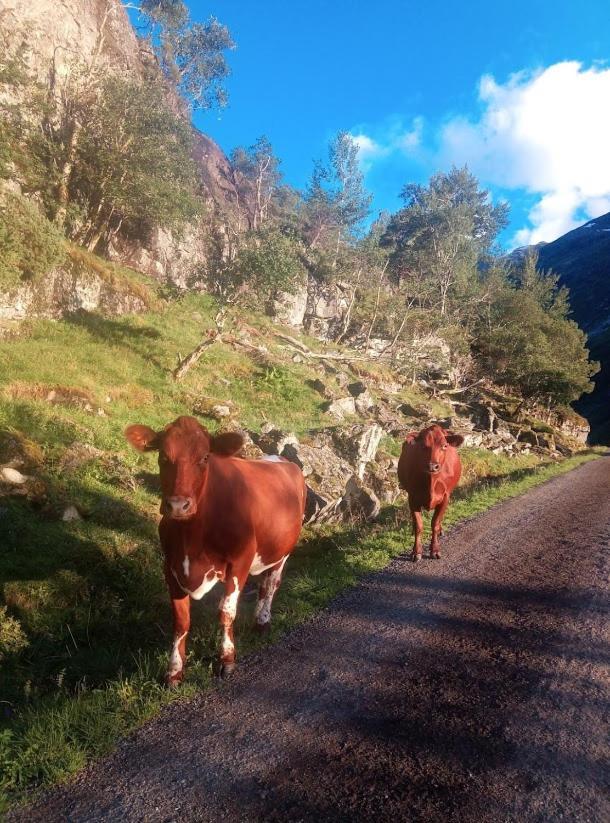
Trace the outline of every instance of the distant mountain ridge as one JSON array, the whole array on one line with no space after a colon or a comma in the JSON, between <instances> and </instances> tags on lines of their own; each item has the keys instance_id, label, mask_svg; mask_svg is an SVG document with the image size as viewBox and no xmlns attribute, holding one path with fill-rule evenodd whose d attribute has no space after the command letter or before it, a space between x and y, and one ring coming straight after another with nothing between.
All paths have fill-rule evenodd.
<instances>
[{"instance_id":1,"label":"distant mountain ridge","mask_svg":"<svg viewBox=\"0 0 610 823\"><path fill-rule=\"evenodd\" d=\"M519 249L511 253L510 258L516 262L530 250L537 251L540 269L550 269L560 276L560 283L569 289L573 318L588 335L592 358L601 362L601 371L595 377L596 388L592 394L586 395L575 404L576 409L587 418L591 425L591 441L596 442L610 443L610 212L588 222L553 241Z\"/></svg>"}]
</instances>

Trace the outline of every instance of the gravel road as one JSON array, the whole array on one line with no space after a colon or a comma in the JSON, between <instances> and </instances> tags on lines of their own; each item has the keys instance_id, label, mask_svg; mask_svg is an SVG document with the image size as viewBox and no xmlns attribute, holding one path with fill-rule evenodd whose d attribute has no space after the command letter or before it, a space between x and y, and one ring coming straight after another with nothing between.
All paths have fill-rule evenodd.
<instances>
[{"instance_id":1,"label":"gravel road","mask_svg":"<svg viewBox=\"0 0 610 823\"><path fill-rule=\"evenodd\" d=\"M609 669L608 582L610 535L610 458L604 456L454 528L443 542L444 559L413 564L403 557L336 599L330 608L274 645L240 663L232 680L186 704L169 706L157 719L124 741L112 755L94 764L71 783L45 795L35 805L8 816L11 821L375 821L610 821L608 750Z\"/></svg>"}]
</instances>

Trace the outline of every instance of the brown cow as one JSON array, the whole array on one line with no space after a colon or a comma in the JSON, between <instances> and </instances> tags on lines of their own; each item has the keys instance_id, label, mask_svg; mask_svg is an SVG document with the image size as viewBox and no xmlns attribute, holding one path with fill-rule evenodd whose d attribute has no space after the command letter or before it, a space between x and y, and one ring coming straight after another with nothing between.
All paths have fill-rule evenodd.
<instances>
[{"instance_id":1,"label":"brown cow","mask_svg":"<svg viewBox=\"0 0 610 823\"><path fill-rule=\"evenodd\" d=\"M432 425L419 432L412 432L408 434L403 444L398 466L399 485L407 491L415 538L412 554L413 562L421 561L422 551L421 535L423 530L422 509L434 510L432 521L432 535L430 547L430 558L440 559L440 550L439 537L442 532L442 520L448 505L451 494L458 482L461 474L461 463L457 448L464 442L462 436L443 429L438 425Z\"/></svg>"},{"instance_id":2,"label":"brown cow","mask_svg":"<svg viewBox=\"0 0 610 823\"><path fill-rule=\"evenodd\" d=\"M228 675L236 666L233 627L238 601L249 574L262 575L255 615L256 627L262 631L269 629L273 596L280 584L284 564L295 547L301 530L305 501L305 483L299 467L278 457L273 460L245 460L232 456L243 446L243 438L237 432L212 436L195 418L182 416L159 432L142 425L130 425L125 432L128 441L140 451L158 450L162 496L159 532L165 559L165 574L173 609L173 646L167 674L167 685L177 685L183 678L186 653L186 639L190 625L190 598L198 600L220 580L224 583L225 593L220 605L220 622L223 629L221 672Z\"/></svg>"}]
</instances>

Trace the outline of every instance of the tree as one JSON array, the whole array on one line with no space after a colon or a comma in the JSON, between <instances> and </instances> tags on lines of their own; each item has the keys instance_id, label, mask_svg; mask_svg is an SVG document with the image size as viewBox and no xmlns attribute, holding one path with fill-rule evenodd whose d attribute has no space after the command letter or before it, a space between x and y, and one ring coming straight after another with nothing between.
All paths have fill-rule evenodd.
<instances>
[{"instance_id":1,"label":"tree","mask_svg":"<svg viewBox=\"0 0 610 823\"><path fill-rule=\"evenodd\" d=\"M268 217L273 198L277 194L282 178L280 170L280 160L275 156L272 145L266 136L260 136L253 145L248 148L238 147L231 152L230 161L239 191L243 190L243 199L247 206L249 214L249 229L256 231L262 227Z\"/></svg>"},{"instance_id":2,"label":"tree","mask_svg":"<svg viewBox=\"0 0 610 823\"><path fill-rule=\"evenodd\" d=\"M107 244L119 230L142 237L153 226L175 229L198 214L200 206L196 194L196 170L191 157L192 134L189 125L171 111L164 101L158 85L151 82L141 84L108 76L101 85L100 97L88 112L76 150L69 190L71 202L77 209L77 218L69 228L75 237L93 251L101 240Z\"/></svg>"},{"instance_id":3,"label":"tree","mask_svg":"<svg viewBox=\"0 0 610 823\"><path fill-rule=\"evenodd\" d=\"M395 280L415 280L418 293L436 308L443 318L448 311L450 298L455 287L476 276L476 265L481 256L489 251L498 233L507 223L508 207L503 203L496 205L490 204L488 191L479 189L477 179L466 169L453 168L449 173L438 173L431 178L428 186L413 184L406 185L401 194L406 205L394 215L382 240L382 244L391 248L390 265Z\"/></svg>"},{"instance_id":4,"label":"tree","mask_svg":"<svg viewBox=\"0 0 610 823\"><path fill-rule=\"evenodd\" d=\"M264 307L275 298L278 292L293 292L299 283L307 276L302 245L293 232L271 227L259 232L253 232L249 235L239 251L235 260L227 267L219 269L213 290L224 303L233 303L240 298L247 298L259 308Z\"/></svg>"},{"instance_id":5,"label":"tree","mask_svg":"<svg viewBox=\"0 0 610 823\"><path fill-rule=\"evenodd\" d=\"M227 28L212 17L205 23L191 22L187 5L181 0L142 0L139 6L126 3L127 7L137 8L141 15L151 46L168 81L176 87L183 98L195 109L207 110L214 107L226 105L227 97L223 83L230 72L224 53L235 45Z\"/></svg>"},{"instance_id":6,"label":"tree","mask_svg":"<svg viewBox=\"0 0 610 823\"><path fill-rule=\"evenodd\" d=\"M495 381L516 388L524 397L539 402L568 404L593 388L590 378L597 372L598 364L589 361L586 336L569 317L569 305L566 289L557 289L557 278L551 274L546 275L536 269L533 258L526 262L520 273L508 273L496 268L490 276L489 300L482 310L477 328L474 346L476 355L483 368Z\"/></svg>"},{"instance_id":7,"label":"tree","mask_svg":"<svg viewBox=\"0 0 610 823\"><path fill-rule=\"evenodd\" d=\"M305 209L306 231L310 248L314 249L319 245L330 241L335 247L333 254L333 267L335 266L341 240L353 236L368 213L372 197L365 191L363 177L358 162L358 146L349 133L341 132L330 142L328 161L316 163L305 193Z\"/></svg>"}]
</instances>

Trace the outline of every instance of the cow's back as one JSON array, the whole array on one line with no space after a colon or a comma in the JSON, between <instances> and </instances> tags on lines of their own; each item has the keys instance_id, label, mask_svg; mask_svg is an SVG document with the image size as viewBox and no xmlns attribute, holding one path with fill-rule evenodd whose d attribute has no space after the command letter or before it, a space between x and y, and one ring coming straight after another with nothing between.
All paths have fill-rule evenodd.
<instances>
[{"instance_id":1,"label":"cow's back","mask_svg":"<svg viewBox=\"0 0 610 823\"><path fill-rule=\"evenodd\" d=\"M242 543L255 540L259 551L282 549L291 550L298 538L302 524L306 495L305 483L301 470L297 465L284 461L246 460L238 458L219 457L212 455L209 460L209 477L206 484L203 519L216 524L210 537L218 542L224 541L237 547Z\"/></svg>"}]
</instances>

